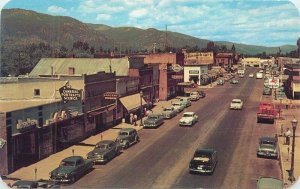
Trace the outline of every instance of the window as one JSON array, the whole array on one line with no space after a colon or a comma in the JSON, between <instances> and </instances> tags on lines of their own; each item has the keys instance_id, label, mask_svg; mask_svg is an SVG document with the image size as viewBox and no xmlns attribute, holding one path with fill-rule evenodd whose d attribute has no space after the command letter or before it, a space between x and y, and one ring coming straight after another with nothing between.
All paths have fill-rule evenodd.
<instances>
[{"instance_id":1,"label":"window","mask_svg":"<svg viewBox=\"0 0 300 189\"><path fill-rule=\"evenodd\" d=\"M40 96L40 89L34 89L34 96Z\"/></svg>"},{"instance_id":2,"label":"window","mask_svg":"<svg viewBox=\"0 0 300 189\"><path fill-rule=\"evenodd\" d=\"M75 73L75 68L73 67L69 67L69 75L74 75Z\"/></svg>"}]
</instances>

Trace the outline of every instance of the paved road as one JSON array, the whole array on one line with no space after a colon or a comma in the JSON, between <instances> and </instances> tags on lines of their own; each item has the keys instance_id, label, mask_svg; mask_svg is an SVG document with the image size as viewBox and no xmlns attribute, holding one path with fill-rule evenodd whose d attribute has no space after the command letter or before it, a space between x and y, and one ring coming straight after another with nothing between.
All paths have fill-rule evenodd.
<instances>
[{"instance_id":1,"label":"paved road","mask_svg":"<svg viewBox=\"0 0 300 189\"><path fill-rule=\"evenodd\" d=\"M199 122L192 127L188 128L178 126L178 121L181 116L181 114L172 119L167 121L159 129L143 129L140 133L141 142L126 150L119 156L114 159L106 165L96 165L94 170L71 186L96 188L211 188L255 188L256 179L262 176L271 176L280 178L281 171L277 160L262 159L256 157L256 150L258 138L263 135L274 135L275 129L272 124L256 124L256 111L261 98L263 81L248 77L240 79L239 85L234 85L227 83L223 86L218 86L207 91L207 97L196 102L192 106L188 108L188 111L195 111L199 116ZM211 176L191 175L188 172L188 164L195 150L198 146L215 148L218 152L219 160L215 173ZM229 102L234 98L240 98L244 100L245 108L241 111L228 110Z\"/></svg>"}]
</instances>

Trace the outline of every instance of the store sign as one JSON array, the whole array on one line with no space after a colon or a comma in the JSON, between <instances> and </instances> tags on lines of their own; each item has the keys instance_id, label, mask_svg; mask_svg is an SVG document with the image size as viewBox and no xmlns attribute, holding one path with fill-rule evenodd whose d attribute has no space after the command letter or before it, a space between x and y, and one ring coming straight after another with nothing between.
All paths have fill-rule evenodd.
<instances>
[{"instance_id":1,"label":"store sign","mask_svg":"<svg viewBox=\"0 0 300 189\"><path fill-rule=\"evenodd\" d=\"M6 143L7 141L2 138L0 138L0 149L2 149Z\"/></svg>"},{"instance_id":2,"label":"store sign","mask_svg":"<svg viewBox=\"0 0 300 189\"><path fill-rule=\"evenodd\" d=\"M183 79L183 76L181 75L172 75L171 78L174 79Z\"/></svg>"},{"instance_id":3,"label":"store sign","mask_svg":"<svg viewBox=\"0 0 300 189\"><path fill-rule=\"evenodd\" d=\"M29 119L25 121L21 120L18 120L18 122L16 126L18 130L22 130L34 128L37 126L38 121L36 120L31 120Z\"/></svg>"},{"instance_id":4,"label":"store sign","mask_svg":"<svg viewBox=\"0 0 300 189\"><path fill-rule=\"evenodd\" d=\"M189 74L199 74L199 70L189 70Z\"/></svg>"},{"instance_id":5,"label":"store sign","mask_svg":"<svg viewBox=\"0 0 300 189\"><path fill-rule=\"evenodd\" d=\"M171 66L171 69L175 72L179 72L183 70L183 67L178 64L175 64Z\"/></svg>"},{"instance_id":6,"label":"store sign","mask_svg":"<svg viewBox=\"0 0 300 189\"><path fill-rule=\"evenodd\" d=\"M118 98L118 94L114 92L107 92L105 93L104 94L104 98L107 99L113 99L114 100Z\"/></svg>"},{"instance_id":7,"label":"store sign","mask_svg":"<svg viewBox=\"0 0 300 189\"><path fill-rule=\"evenodd\" d=\"M59 89L60 94L62 98L62 99L64 102L65 103L69 101L76 101L81 100L81 91L76 89L71 88L71 85L70 87L69 82L67 82L64 86Z\"/></svg>"}]
</instances>

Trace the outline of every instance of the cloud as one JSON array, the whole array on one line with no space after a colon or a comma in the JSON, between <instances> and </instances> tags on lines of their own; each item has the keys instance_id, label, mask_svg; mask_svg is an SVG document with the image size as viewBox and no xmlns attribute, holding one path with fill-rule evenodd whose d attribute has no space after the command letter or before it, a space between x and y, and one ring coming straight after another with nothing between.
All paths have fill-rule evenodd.
<instances>
[{"instance_id":1,"label":"cloud","mask_svg":"<svg viewBox=\"0 0 300 189\"><path fill-rule=\"evenodd\" d=\"M1 13L2 8L11 0L1 0L0 5L0 15Z\"/></svg>"},{"instance_id":2,"label":"cloud","mask_svg":"<svg viewBox=\"0 0 300 189\"><path fill-rule=\"evenodd\" d=\"M68 12L67 9L54 5L48 7L48 11L49 13L60 14L64 14Z\"/></svg>"},{"instance_id":3,"label":"cloud","mask_svg":"<svg viewBox=\"0 0 300 189\"><path fill-rule=\"evenodd\" d=\"M148 12L146 8L142 8L134 10L129 13L130 18L138 18L145 17L148 13Z\"/></svg>"},{"instance_id":4,"label":"cloud","mask_svg":"<svg viewBox=\"0 0 300 189\"><path fill-rule=\"evenodd\" d=\"M97 21L110 20L112 18L111 15L107 14L98 14L96 18Z\"/></svg>"}]
</instances>

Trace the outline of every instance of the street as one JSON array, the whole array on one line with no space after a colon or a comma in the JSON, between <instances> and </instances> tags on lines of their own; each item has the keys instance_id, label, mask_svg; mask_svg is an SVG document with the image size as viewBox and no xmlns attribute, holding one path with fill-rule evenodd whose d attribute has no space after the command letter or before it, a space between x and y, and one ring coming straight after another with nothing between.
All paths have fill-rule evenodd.
<instances>
[{"instance_id":1,"label":"street","mask_svg":"<svg viewBox=\"0 0 300 189\"><path fill-rule=\"evenodd\" d=\"M178 121L183 113L181 113L170 120L165 120L165 123L157 129L142 129L139 133L141 142L125 150L121 154L105 165L94 165L95 169L72 185L67 187L114 188L255 188L257 179L261 176L271 176L277 178L281 178L281 172L278 160L258 158L256 156L256 150L260 136L275 136L275 129L273 124L268 124L256 123L256 113L260 100L267 97L262 97L262 92L263 80L252 78L248 78L248 74L258 70L250 67L246 72L245 78L237 78L240 84L234 85L229 83L206 90L206 97L195 102L186 111L195 111L199 117L199 121L191 127L178 127ZM188 166L194 152L199 147L207 147L216 149L218 153L218 163L213 176L194 175L189 174ZM244 102L244 108L241 110L229 110L229 103L234 98L241 98Z\"/></svg>"}]
</instances>

